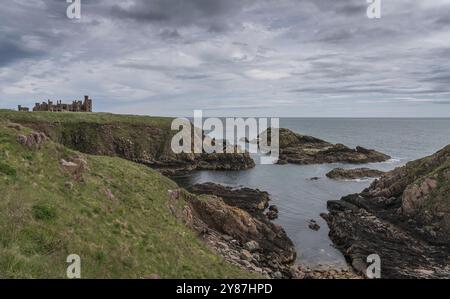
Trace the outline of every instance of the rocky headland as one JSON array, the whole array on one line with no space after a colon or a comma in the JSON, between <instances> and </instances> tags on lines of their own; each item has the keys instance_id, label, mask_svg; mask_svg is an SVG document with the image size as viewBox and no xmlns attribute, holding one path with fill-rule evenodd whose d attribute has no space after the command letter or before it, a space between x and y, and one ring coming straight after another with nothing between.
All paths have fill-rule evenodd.
<instances>
[{"instance_id":1,"label":"rocky headland","mask_svg":"<svg viewBox=\"0 0 450 299\"><path fill-rule=\"evenodd\" d=\"M313 137L295 133L288 129L279 128L279 140L280 154L278 164L299 164L303 165L333 163L341 163L362 164L376 162L383 162L388 160L392 157L372 149L368 149L358 146L354 150L342 144L335 144ZM265 138L268 133L268 142L270 146L270 137L271 129L270 129L261 134L260 139Z\"/></svg>"},{"instance_id":2,"label":"rocky headland","mask_svg":"<svg viewBox=\"0 0 450 299\"><path fill-rule=\"evenodd\" d=\"M38 113L27 113L6 112L2 113L13 123L30 128L43 133L53 141L86 154L119 157L134 162L146 165L158 170L166 175L173 176L196 170L242 170L255 167L255 163L248 153L237 150L233 153L213 154L208 153L190 154L185 153L177 154L173 153L171 146L172 138L176 132L171 130L172 118L158 118L142 116L118 115L103 113L81 114L76 115L65 113L61 114L44 112Z\"/></svg>"},{"instance_id":3,"label":"rocky headland","mask_svg":"<svg viewBox=\"0 0 450 299\"><path fill-rule=\"evenodd\" d=\"M440 151L428 157L411 162L404 166L387 173L361 193L347 196L338 201L328 201L329 214L323 215L330 228L330 237L356 271L364 276L367 265L367 257L372 254L378 254L381 258L381 272L382 278L450 278L450 145Z\"/></svg>"},{"instance_id":4,"label":"rocky headland","mask_svg":"<svg viewBox=\"0 0 450 299\"><path fill-rule=\"evenodd\" d=\"M227 260L241 265L252 271L274 278L292 278L297 276L293 266L296 258L296 253L294 245L282 227L272 222L272 213L278 213L278 207L269 205L270 197L268 193L260 190L247 188L234 188L212 183L205 183L192 186L189 191L197 195L209 197L207 201L194 201L192 207L196 214L208 227L208 231L214 231L216 238L209 238L209 243Z\"/></svg>"},{"instance_id":5,"label":"rocky headland","mask_svg":"<svg viewBox=\"0 0 450 299\"><path fill-rule=\"evenodd\" d=\"M380 177L385 173L381 171L373 169L365 168L348 169L338 168L333 169L333 170L326 174L327 177L334 180L351 180L367 178L378 178Z\"/></svg>"}]
</instances>

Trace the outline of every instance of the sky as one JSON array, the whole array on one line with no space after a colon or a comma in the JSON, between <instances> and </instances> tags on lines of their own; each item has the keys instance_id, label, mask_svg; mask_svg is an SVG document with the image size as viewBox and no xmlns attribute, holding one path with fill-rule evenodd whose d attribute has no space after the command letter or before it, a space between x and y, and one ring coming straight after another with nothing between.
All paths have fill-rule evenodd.
<instances>
[{"instance_id":1,"label":"sky","mask_svg":"<svg viewBox=\"0 0 450 299\"><path fill-rule=\"evenodd\" d=\"M193 110L202 110L206 116L331 117L450 117L450 0L381 0L381 19L369 19L366 13L368 4L363 0L81 0L81 19L69 19L66 14L68 5L65 0L11 0L0 9L0 108L16 109L18 104L32 107L36 102L48 99L70 101L89 95L94 101L94 110L117 113L171 116L193 116Z\"/></svg>"}]
</instances>

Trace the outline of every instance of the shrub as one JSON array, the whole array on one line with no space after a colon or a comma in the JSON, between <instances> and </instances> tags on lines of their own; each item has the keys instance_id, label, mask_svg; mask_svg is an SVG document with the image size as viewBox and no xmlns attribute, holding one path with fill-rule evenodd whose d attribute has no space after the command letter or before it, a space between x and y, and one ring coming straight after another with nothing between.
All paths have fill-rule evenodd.
<instances>
[{"instance_id":1,"label":"shrub","mask_svg":"<svg viewBox=\"0 0 450 299\"><path fill-rule=\"evenodd\" d=\"M2 173L11 176L15 176L16 174L16 169L9 165L5 163L1 162L0 163L0 173Z\"/></svg>"},{"instance_id":2,"label":"shrub","mask_svg":"<svg viewBox=\"0 0 450 299\"><path fill-rule=\"evenodd\" d=\"M54 208L46 205L38 205L40 204L33 206L33 216L36 220L49 221L55 218L56 218L56 212Z\"/></svg>"}]
</instances>

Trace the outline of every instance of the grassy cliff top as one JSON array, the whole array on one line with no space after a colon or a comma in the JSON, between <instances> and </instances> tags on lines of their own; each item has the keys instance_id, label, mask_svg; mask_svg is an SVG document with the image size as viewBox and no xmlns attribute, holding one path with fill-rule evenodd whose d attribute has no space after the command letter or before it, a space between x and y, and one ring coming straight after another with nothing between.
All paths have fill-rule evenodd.
<instances>
[{"instance_id":1,"label":"grassy cliff top","mask_svg":"<svg viewBox=\"0 0 450 299\"><path fill-rule=\"evenodd\" d=\"M81 258L81 278L146 278L156 274L164 278L250 278L250 274L225 262L206 248L193 232L172 215L167 204L170 189L177 188L175 183L147 167L118 158L81 154L49 140L45 141L40 148L24 146L17 141L18 135L28 135L32 130L8 127L7 122L0 120L0 278L65 278L67 265L66 259L69 254L78 254ZM108 114L42 113L20 113L1 110L0 115L9 119L22 118L32 121L43 119L57 121L107 121L116 120L132 122L167 122L164 118L117 116ZM87 162L88 169L82 173L83 180L77 179L61 166L61 159L69 160L77 155Z\"/></svg>"},{"instance_id":2,"label":"grassy cliff top","mask_svg":"<svg viewBox=\"0 0 450 299\"><path fill-rule=\"evenodd\" d=\"M42 122L66 123L77 122L97 123L101 124L108 123L114 123L141 124L165 127L169 127L173 119L172 118L129 115L123 115L107 113L86 113L64 112L21 112L10 110L0 109L0 118L7 119L22 123L29 122L27 123Z\"/></svg>"}]
</instances>

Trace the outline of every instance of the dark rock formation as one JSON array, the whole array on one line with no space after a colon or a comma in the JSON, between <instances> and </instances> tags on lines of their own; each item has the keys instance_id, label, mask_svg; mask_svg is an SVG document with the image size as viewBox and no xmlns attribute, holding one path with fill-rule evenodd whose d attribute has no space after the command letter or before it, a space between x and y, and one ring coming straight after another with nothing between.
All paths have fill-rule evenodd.
<instances>
[{"instance_id":1,"label":"dark rock formation","mask_svg":"<svg viewBox=\"0 0 450 299\"><path fill-rule=\"evenodd\" d=\"M311 230L318 231L319 231L321 227L320 226L315 220L311 219L308 224L308 226Z\"/></svg>"},{"instance_id":2,"label":"dark rock formation","mask_svg":"<svg viewBox=\"0 0 450 299\"><path fill-rule=\"evenodd\" d=\"M339 201L332 201L328 203L329 214L325 216L330 228L330 237L356 270L364 275L366 266L366 258L371 254L377 254L381 257L382 265L382 278L450 278L450 206L449 202L450 186L450 145L434 155L411 162L404 166L387 173L360 194L352 195L343 198Z\"/></svg>"},{"instance_id":3,"label":"dark rock formation","mask_svg":"<svg viewBox=\"0 0 450 299\"><path fill-rule=\"evenodd\" d=\"M268 205L270 198L267 192L247 188L235 189L211 183L196 185L192 188L192 193L203 194L200 198L195 196L188 196L191 218L201 220L200 228L196 227L196 231L209 231L204 235L214 247L219 243L220 251L227 260L235 261L238 256L237 263L251 269L263 269L272 278L289 278L293 276L292 267L296 257L295 247L282 227L271 222L264 212ZM273 205L270 211L277 213L278 209ZM216 237L211 238L211 234ZM201 199L202 196L207 198Z\"/></svg>"},{"instance_id":4,"label":"dark rock formation","mask_svg":"<svg viewBox=\"0 0 450 299\"><path fill-rule=\"evenodd\" d=\"M276 220L278 218L279 214L279 210L277 206L273 205L269 207L269 211L266 214L266 215L269 219L270 220Z\"/></svg>"},{"instance_id":5,"label":"dark rock formation","mask_svg":"<svg viewBox=\"0 0 450 299\"><path fill-rule=\"evenodd\" d=\"M333 170L326 174L327 177L331 179L338 180L351 180L365 178L376 178L380 177L385 173L383 172L378 170L366 168L349 169L337 168L333 169Z\"/></svg>"},{"instance_id":6,"label":"dark rock formation","mask_svg":"<svg viewBox=\"0 0 450 299\"><path fill-rule=\"evenodd\" d=\"M237 207L246 211L254 216L262 217L263 213L269 206L270 197L267 192L249 188L234 188L213 183L205 183L203 184L197 184L191 187L189 191L195 194L201 194L214 195L223 199L225 203L231 206Z\"/></svg>"},{"instance_id":7,"label":"dark rock formation","mask_svg":"<svg viewBox=\"0 0 450 299\"><path fill-rule=\"evenodd\" d=\"M279 129L279 138L280 151L279 164L284 164L288 163L306 165L310 164L339 163L364 164L374 162L382 162L390 159L391 157L379 152L361 147L357 147L353 149L341 144L333 144L314 137L297 134L288 129ZM267 133L269 135L268 142L270 145L270 128L259 137L264 139Z\"/></svg>"}]
</instances>

